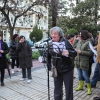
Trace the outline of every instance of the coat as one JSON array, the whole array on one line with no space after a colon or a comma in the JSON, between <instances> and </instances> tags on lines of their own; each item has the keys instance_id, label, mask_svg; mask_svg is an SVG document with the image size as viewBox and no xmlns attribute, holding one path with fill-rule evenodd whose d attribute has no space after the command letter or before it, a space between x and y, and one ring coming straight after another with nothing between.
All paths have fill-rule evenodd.
<instances>
[{"instance_id":1,"label":"coat","mask_svg":"<svg viewBox=\"0 0 100 100\"><path fill-rule=\"evenodd\" d=\"M49 48L48 61L48 68L51 69L49 68L53 66L52 65L56 67L58 72L59 73L63 73L67 72L71 70L73 70L74 67L72 58L76 56L77 54L77 53L67 39L62 38L59 42L65 42L65 46L67 51L68 49L69 53L68 57L66 57L62 55L62 51L60 55L60 53L56 53L53 51L52 46L49 45L51 48Z\"/></svg>"},{"instance_id":2,"label":"coat","mask_svg":"<svg viewBox=\"0 0 100 100\"><path fill-rule=\"evenodd\" d=\"M32 55L32 50L29 44L25 41L26 42L20 43L19 42L16 48L16 50L19 54L19 62L20 68L27 68L32 67L32 57L31 59Z\"/></svg>"},{"instance_id":3,"label":"coat","mask_svg":"<svg viewBox=\"0 0 100 100\"><path fill-rule=\"evenodd\" d=\"M97 49L97 56L98 54L97 59L97 64L99 62L100 64L100 32L99 34L98 42Z\"/></svg>"},{"instance_id":4,"label":"coat","mask_svg":"<svg viewBox=\"0 0 100 100\"><path fill-rule=\"evenodd\" d=\"M10 51L9 52L11 59L18 59L18 52L16 52L16 47L18 43L19 42L14 41L16 40L11 40L10 45Z\"/></svg>"},{"instance_id":5,"label":"coat","mask_svg":"<svg viewBox=\"0 0 100 100\"><path fill-rule=\"evenodd\" d=\"M6 43L2 41L1 45L2 49L4 52L2 53L2 57L0 57L0 69L6 69L7 68L6 55L7 54L9 50L7 44Z\"/></svg>"},{"instance_id":6,"label":"coat","mask_svg":"<svg viewBox=\"0 0 100 100\"><path fill-rule=\"evenodd\" d=\"M93 54L89 46L89 42L91 41L88 40L81 40L83 41L79 41L76 46L75 48L78 50L81 50L81 53L76 55L78 56L75 57L74 63L76 68L81 68L83 70L88 70L89 68L89 60L91 55Z\"/></svg>"}]
</instances>

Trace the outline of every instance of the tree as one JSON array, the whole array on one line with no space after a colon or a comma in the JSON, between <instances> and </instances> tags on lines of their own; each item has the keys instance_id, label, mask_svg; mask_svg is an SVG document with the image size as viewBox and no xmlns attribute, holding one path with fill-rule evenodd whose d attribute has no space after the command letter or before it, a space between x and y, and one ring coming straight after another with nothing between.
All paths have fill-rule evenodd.
<instances>
[{"instance_id":1,"label":"tree","mask_svg":"<svg viewBox=\"0 0 100 100\"><path fill-rule=\"evenodd\" d=\"M68 10L68 8L64 6L67 4L67 1L61 0L51 0L51 2L49 6L49 17L50 15L49 20L49 27L53 27L57 25L57 20L59 19L57 19L60 14L60 17L62 13L63 14L67 12Z\"/></svg>"},{"instance_id":2,"label":"tree","mask_svg":"<svg viewBox=\"0 0 100 100\"><path fill-rule=\"evenodd\" d=\"M75 29L72 28L68 30L67 32L68 33L64 35L71 34L72 34L77 32L79 32Z\"/></svg>"},{"instance_id":3,"label":"tree","mask_svg":"<svg viewBox=\"0 0 100 100\"><path fill-rule=\"evenodd\" d=\"M34 7L40 5L45 5L50 2L47 1L49 0L0 0L0 4L3 4L1 5L0 6L0 11L2 15L2 20L0 21L6 24L8 24L8 26L10 31L10 35L12 38L14 27L15 29L16 22L18 18L22 16L26 16L30 14L31 15L32 14L36 14L34 13L38 14L39 18L41 14L41 12L38 12L31 7ZM10 12L14 17L14 19L12 23L10 17Z\"/></svg>"},{"instance_id":4,"label":"tree","mask_svg":"<svg viewBox=\"0 0 100 100\"><path fill-rule=\"evenodd\" d=\"M30 38L32 41L34 36L36 39L36 41L38 41L42 39L43 35L43 33L41 29L37 27L39 26L35 25L33 28L33 30L30 34Z\"/></svg>"},{"instance_id":5,"label":"tree","mask_svg":"<svg viewBox=\"0 0 100 100\"><path fill-rule=\"evenodd\" d=\"M88 31L92 30L92 32L96 34L97 32L97 21L100 17L98 14L98 12L100 8L99 4L100 2L99 0L85 0L81 2L77 2L79 3L76 5L77 6L73 8L72 11L73 15L77 17L73 18L73 21L76 22L76 23L78 27L76 28L83 29L84 28L85 29L89 28L90 30ZM93 30L94 28L94 32Z\"/></svg>"}]
</instances>

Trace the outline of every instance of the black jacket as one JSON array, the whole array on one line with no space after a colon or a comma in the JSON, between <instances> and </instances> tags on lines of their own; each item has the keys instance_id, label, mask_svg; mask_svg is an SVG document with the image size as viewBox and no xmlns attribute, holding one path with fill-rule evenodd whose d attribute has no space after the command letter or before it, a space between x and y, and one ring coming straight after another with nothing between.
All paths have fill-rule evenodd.
<instances>
[{"instance_id":1,"label":"black jacket","mask_svg":"<svg viewBox=\"0 0 100 100\"><path fill-rule=\"evenodd\" d=\"M29 44L25 41L26 42L20 43L19 42L16 48L17 52L19 52L19 62L20 68L27 68L32 67L32 57L31 59L32 55L32 50Z\"/></svg>"},{"instance_id":2,"label":"black jacket","mask_svg":"<svg viewBox=\"0 0 100 100\"><path fill-rule=\"evenodd\" d=\"M8 47L6 43L2 41L1 45L2 49L4 52L2 53L2 57L0 57L0 69L4 69L7 68L6 55L7 54L9 50L8 51Z\"/></svg>"},{"instance_id":3,"label":"black jacket","mask_svg":"<svg viewBox=\"0 0 100 100\"><path fill-rule=\"evenodd\" d=\"M11 40L10 45L10 51L9 52L11 59L18 59L18 52L16 51L16 47L18 43L14 40Z\"/></svg>"},{"instance_id":4,"label":"black jacket","mask_svg":"<svg viewBox=\"0 0 100 100\"><path fill-rule=\"evenodd\" d=\"M64 41L65 42L66 50L70 51L69 52L69 56L67 57L66 57L61 54L53 52L52 48L50 49L49 47L48 59L48 65L47 65L50 71L51 67L51 65L55 66L57 68L58 72L58 73L62 73L67 72L73 69L74 67L72 59L74 57L78 54L77 53L67 39L63 38L58 42L60 42ZM52 46L49 45L50 48Z\"/></svg>"}]
</instances>

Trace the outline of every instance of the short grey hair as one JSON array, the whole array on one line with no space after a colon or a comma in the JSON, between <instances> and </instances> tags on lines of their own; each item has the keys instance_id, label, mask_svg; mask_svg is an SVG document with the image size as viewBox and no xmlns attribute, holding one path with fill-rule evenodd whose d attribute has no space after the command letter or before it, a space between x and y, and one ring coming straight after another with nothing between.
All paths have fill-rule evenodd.
<instances>
[{"instance_id":1,"label":"short grey hair","mask_svg":"<svg viewBox=\"0 0 100 100\"><path fill-rule=\"evenodd\" d=\"M60 36L61 37L65 36L64 35L64 34L61 28L57 26L56 26L50 29L50 36L52 32L52 31L56 30Z\"/></svg>"}]
</instances>

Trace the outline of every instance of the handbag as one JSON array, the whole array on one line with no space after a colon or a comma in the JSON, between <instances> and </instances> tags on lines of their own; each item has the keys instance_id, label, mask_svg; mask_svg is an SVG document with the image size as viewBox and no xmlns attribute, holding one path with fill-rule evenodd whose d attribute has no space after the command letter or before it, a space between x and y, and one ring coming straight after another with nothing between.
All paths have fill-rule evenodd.
<instances>
[{"instance_id":1,"label":"handbag","mask_svg":"<svg viewBox=\"0 0 100 100\"><path fill-rule=\"evenodd\" d=\"M52 66L51 69L51 77L55 77L53 78L57 77L57 70L55 66Z\"/></svg>"}]
</instances>

